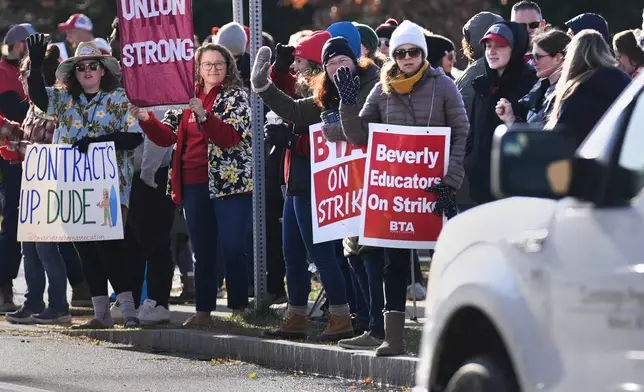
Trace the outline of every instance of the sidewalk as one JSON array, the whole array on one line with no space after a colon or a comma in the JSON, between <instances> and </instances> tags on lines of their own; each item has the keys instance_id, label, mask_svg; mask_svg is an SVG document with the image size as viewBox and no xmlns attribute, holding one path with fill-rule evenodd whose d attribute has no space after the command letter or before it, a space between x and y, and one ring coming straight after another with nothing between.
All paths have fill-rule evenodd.
<instances>
[{"instance_id":1,"label":"sidewalk","mask_svg":"<svg viewBox=\"0 0 644 392\"><path fill-rule=\"evenodd\" d=\"M258 337L264 329L269 328L266 324L259 326L249 323L242 327L239 319L231 319L230 310L226 308L226 299L218 299L218 312L212 312L217 321L215 327L208 330L190 329L181 328L181 324L196 311L193 305L171 305L171 325L130 330L119 329L91 331L87 330L72 330L66 327L28 326L27 328L45 329L74 337L81 336L108 342L127 344L144 349L182 353L200 357L213 358L228 358L279 369L359 381L369 378L375 383L387 386L412 386L418 359L412 355L387 358L379 358L371 351L348 351L333 345L263 339ZM425 301L418 301L417 306L419 321L409 320L413 314L412 302L408 302L406 343L417 348L411 353L416 353L422 330ZM87 309L79 310L74 308L74 323L81 323L91 317L91 310ZM284 315L287 305L274 305L270 308L278 315ZM21 302L23 293L20 282L16 288L17 300ZM324 325L312 323L312 328L320 332ZM3 320L0 324L0 330L8 326ZM309 301L309 306L313 306L313 301Z\"/></svg>"}]
</instances>

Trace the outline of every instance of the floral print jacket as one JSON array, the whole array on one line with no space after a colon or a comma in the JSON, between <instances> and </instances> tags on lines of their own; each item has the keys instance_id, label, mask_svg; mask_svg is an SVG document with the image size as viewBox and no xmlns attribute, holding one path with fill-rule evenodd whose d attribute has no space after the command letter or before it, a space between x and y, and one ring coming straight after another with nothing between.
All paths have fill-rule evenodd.
<instances>
[{"instance_id":1,"label":"floral print jacket","mask_svg":"<svg viewBox=\"0 0 644 392\"><path fill-rule=\"evenodd\" d=\"M72 144L85 137L96 137L116 132L142 133L139 123L129 112L129 101L123 88L117 88L108 92L102 90L88 102L87 98L82 93L76 101L63 87L46 87L49 103L46 117L57 123L52 142L56 144ZM128 206L134 170L133 151L116 151L117 164L119 168L120 188L120 198L121 204Z\"/></svg>"},{"instance_id":2,"label":"floral print jacket","mask_svg":"<svg viewBox=\"0 0 644 392\"><path fill-rule=\"evenodd\" d=\"M216 198L252 192L253 188L252 171L252 131L250 125L250 110L248 94L242 88L230 87L224 89L217 95L211 108L205 108L214 116L233 127L241 135L241 141L233 147L223 148L209 140L208 145L209 171L209 189L211 198ZM180 128L188 126L184 116L193 116L190 110L171 110L166 113L162 122L170 127L179 136L177 144L183 143ZM177 189L170 189L170 193L177 193ZM174 177L172 172L169 177ZM173 167L173 171L178 168Z\"/></svg>"}]
</instances>

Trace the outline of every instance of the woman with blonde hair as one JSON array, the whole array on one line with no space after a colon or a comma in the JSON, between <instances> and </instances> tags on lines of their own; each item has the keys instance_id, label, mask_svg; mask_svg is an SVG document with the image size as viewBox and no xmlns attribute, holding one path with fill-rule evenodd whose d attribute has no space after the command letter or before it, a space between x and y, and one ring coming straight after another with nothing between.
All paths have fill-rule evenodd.
<instances>
[{"instance_id":1,"label":"woman with blonde hair","mask_svg":"<svg viewBox=\"0 0 644 392\"><path fill-rule=\"evenodd\" d=\"M551 129L558 125L563 126L569 131L574 133L578 144L581 144L603 115L631 81L630 76L617 67L617 62L611 53L608 45L600 33L590 30L585 30L574 36L568 47L560 79L557 85L554 107L546 128Z\"/></svg>"}]
</instances>

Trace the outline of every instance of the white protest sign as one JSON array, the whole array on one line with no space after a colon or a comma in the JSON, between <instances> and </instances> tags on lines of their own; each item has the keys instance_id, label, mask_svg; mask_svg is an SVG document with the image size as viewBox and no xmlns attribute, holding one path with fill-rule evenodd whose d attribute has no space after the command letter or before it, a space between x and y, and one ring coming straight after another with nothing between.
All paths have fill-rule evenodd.
<instances>
[{"instance_id":1,"label":"white protest sign","mask_svg":"<svg viewBox=\"0 0 644 392\"><path fill-rule=\"evenodd\" d=\"M328 142L321 131L321 123L310 126L311 197L313 229L313 242L317 243L355 236L359 234L363 190L364 174L366 159L366 146L355 146L346 142Z\"/></svg>"},{"instance_id":2,"label":"white protest sign","mask_svg":"<svg viewBox=\"0 0 644 392\"><path fill-rule=\"evenodd\" d=\"M18 235L18 241L35 242L67 242L100 241L124 239L119 190L119 171L113 142L90 144L87 154L83 154L69 145L33 145L27 149L23 163L23 168L20 199Z\"/></svg>"}]
</instances>

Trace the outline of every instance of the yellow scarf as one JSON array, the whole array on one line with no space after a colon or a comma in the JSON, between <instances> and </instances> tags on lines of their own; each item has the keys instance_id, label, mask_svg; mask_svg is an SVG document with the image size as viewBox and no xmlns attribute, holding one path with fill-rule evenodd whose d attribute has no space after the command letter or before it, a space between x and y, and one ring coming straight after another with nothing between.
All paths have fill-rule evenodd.
<instances>
[{"instance_id":1,"label":"yellow scarf","mask_svg":"<svg viewBox=\"0 0 644 392\"><path fill-rule=\"evenodd\" d=\"M407 77L405 74L401 74L394 79L390 83L391 88L399 94L409 94L412 90L415 85L422 77L424 73L429 67L429 63L425 60L423 65L419 71L411 77Z\"/></svg>"}]
</instances>

